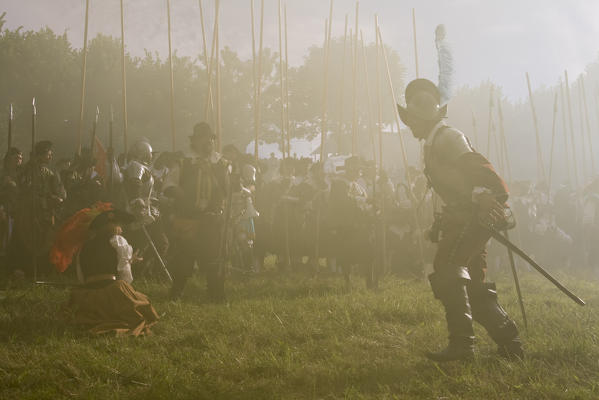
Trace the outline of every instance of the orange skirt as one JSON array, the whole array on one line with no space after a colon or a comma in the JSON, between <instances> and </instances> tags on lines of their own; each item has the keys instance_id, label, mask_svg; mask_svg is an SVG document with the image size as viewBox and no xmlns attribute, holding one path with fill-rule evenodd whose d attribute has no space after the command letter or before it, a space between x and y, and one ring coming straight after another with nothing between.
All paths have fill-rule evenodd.
<instances>
[{"instance_id":1,"label":"orange skirt","mask_svg":"<svg viewBox=\"0 0 599 400\"><path fill-rule=\"evenodd\" d=\"M123 280L114 280L102 285L92 285L83 286L72 289L70 298L65 307L69 319L75 324L85 326L92 334L100 334L113 332L119 335L128 335L137 336L150 333L150 327L158 321L159 317L146 295L134 290L132 286Z\"/></svg>"}]
</instances>

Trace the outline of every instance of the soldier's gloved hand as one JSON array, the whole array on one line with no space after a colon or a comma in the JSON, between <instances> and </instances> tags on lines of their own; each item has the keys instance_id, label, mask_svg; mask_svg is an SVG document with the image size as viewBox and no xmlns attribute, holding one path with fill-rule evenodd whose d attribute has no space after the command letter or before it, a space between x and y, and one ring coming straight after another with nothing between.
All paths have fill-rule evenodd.
<instances>
[{"instance_id":1,"label":"soldier's gloved hand","mask_svg":"<svg viewBox=\"0 0 599 400\"><path fill-rule=\"evenodd\" d=\"M476 201L478 205L478 218L481 223L485 226L492 226L496 224L504 219L504 212L505 206L497 201L494 195L487 193L480 193L477 197Z\"/></svg>"},{"instance_id":2,"label":"soldier's gloved hand","mask_svg":"<svg viewBox=\"0 0 599 400\"><path fill-rule=\"evenodd\" d=\"M141 219L145 217L148 213L148 210L145 201L141 198L137 198L132 200L129 203L129 210L136 218L137 219Z\"/></svg>"}]
</instances>

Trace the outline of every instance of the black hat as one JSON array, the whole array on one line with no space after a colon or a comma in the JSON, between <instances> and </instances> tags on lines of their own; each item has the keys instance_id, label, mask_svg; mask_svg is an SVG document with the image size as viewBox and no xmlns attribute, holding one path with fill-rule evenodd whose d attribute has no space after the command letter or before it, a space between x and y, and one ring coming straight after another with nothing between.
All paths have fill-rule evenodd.
<instances>
[{"instance_id":1,"label":"black hat","mask_svg":"<svg viewBox=\"0 0 599 400\"><path fill-rule=\"evenodd\" d=\"M89 227L92 230L98 230L110 223L122 225L127 225L133 222L135 219L133 215L127 212L120 210L115 209L113 210L105 211L100 214L94 218Z\"/></svg>"},{"instance_id":2,"label":"black hat","mask_svg":"<svg viewBox=\"0 0 599 400\"><path fill-rule=\"evenodd\" d=\"M43 140L36 143L35 142L34 151L35 156L39 156L44 154L53 148L53 144L51 141L47 140Z\"/></svg>"},{"instance_id":3,"label":"black hat","mask_svg":"<svg viewBox=\"0 0 599 400\"><path fill-rule=\"evenodd\" d=\"M415 120L426 121L433 121L445 117L447 112L447 106L440 106L440 94L439 90L435 84L429 80L425 79L417 79L410 82L406 88L405 93L406 107L397 105L401 120L408 126Z\"/></svg>"},{"instance_id":4,"label":"black hat","mask_svg":"<svg viewBox=\"0 0 599 400\"><path fill-rule=\"evenodd\" d=\"M214 139L216 137L212 131L208 123L204 122L200 122L195 125L193 129L193 134L188 138L193 139L200 139L206 136L208 136Z\"/></svg>"}]
</instances>

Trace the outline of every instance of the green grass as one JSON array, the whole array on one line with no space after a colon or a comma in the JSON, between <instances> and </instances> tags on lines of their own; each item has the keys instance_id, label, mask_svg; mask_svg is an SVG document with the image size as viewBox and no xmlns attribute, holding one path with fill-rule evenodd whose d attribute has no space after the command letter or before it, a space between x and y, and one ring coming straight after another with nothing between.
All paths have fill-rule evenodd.
<instances>
[{"instance_id":1,"label":"green grass","mask_svg":"<svg viewBox=\"0 0 599 400\"><path fill-rule=\"evenodd\" d=\"M228 280L228 305L209 305L202 301L204 287L200 277L190 281L183 299L177 302L167 301L167 286L149 282L137 282L136 288L149 295L161 318L150 337L134 338L107 336L93 337L75 327L64 324L59 315L60 306L68 298L68 290L41 286L10 290L0 304L0 399L54 399L58 398L103 399L517 399L599 399L599 346L598 285L592 281L570 278L563 282L588 302L587 307L579 307L534 273L523 274L522 282L530 325L530 332L523 332L527 354L526 361L510 362L496 358L494 346L483 331L477 326L477 356L473 362L437 365L423 358L423 351L436 349L446 344L446 330L441 308L424 282L386 278L378 291L367 291L361 278L355 277L348 289L340 276L312 277L300 273L284 275L268 272L260 275ZM507 276L498 278L500 297L505 307L517 321L521 320L512 284Z\"/></svg>"}]
</instances>

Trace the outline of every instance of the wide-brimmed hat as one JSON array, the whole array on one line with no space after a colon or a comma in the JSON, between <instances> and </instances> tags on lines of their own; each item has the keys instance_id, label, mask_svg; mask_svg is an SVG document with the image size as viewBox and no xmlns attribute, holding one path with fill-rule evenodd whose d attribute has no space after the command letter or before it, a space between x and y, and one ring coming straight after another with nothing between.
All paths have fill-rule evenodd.
<instances>
[{"instance_id":1,"label":"wide-brimmed hat","mask_svg":"<svg viewBox=\"0 0 599 400\"><path fill-rule=\"evenodd\" d=\"M216 137L211 128L209 124L205 122L200 122L195 125L193 129L193 134L188 137L192 140L203 138L207 136L213 139L217 138Z\"/></svg>"},{"instance_id":2,"label":"wide-brimmed hat","mask_svg":"<svg viewBox=\"0 0 599 400\"><path fill-rule=\"evenodd\" d=\"M406 107L402 107L401 105L397 105L399 114L402 121L409 126L415 121L434 121L445 117L447 113L447 105L440 106L440 92L437 86L429 80L425 79L417 79L410 82L406 88L405 93Z\"/></svg>"}]
</instances>

